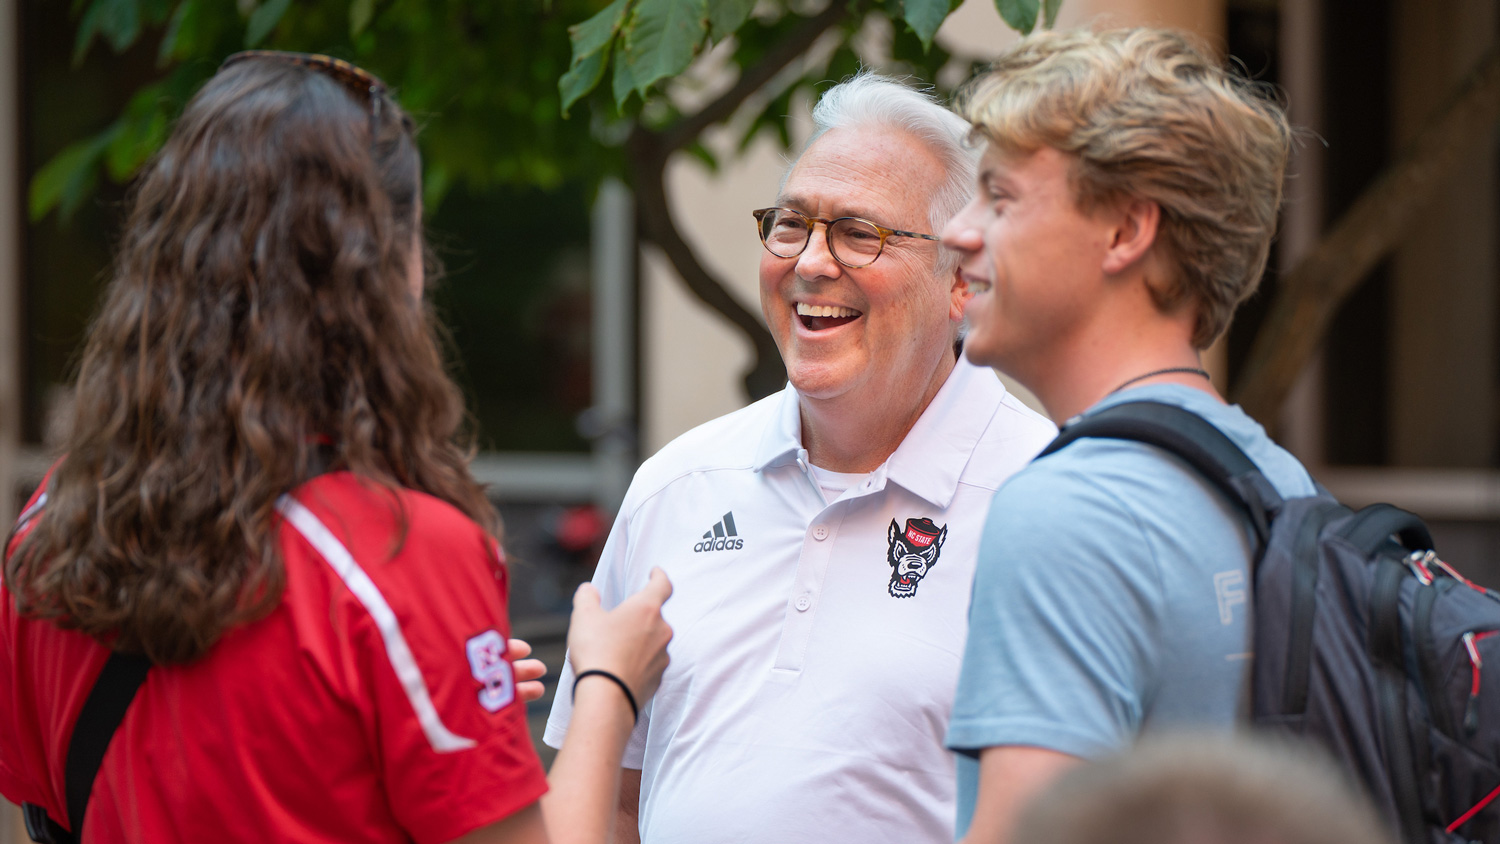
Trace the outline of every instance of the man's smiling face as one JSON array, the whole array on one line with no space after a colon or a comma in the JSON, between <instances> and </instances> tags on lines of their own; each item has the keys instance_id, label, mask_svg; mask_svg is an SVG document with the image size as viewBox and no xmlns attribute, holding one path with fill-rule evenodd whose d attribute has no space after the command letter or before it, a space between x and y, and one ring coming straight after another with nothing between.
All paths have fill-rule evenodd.
<instances>
[{"instance_id":1,"label":"man's smiling face","mask_svg":"<svg viewBox=\"0 0 1500 844\"><path fill-rule=\"evenodd\" d=\"M937 276L940 248L935 242L893 235L876 261L856 270L839 264L828 251L825 225L816 226L803 253L795 258L779 258L763 250L759 270L763 312L786 365L791 382L803 396L820 400L860 394L870 397L923 394L962 314L964 296L953 273ZM831 130L818 139L797 162L776 204L824 219L855 215L890 228L919 232L933 232L929 202L946 176L938 158L921 142L900 130L864 127Z\"/></svg>"}]
</instances>

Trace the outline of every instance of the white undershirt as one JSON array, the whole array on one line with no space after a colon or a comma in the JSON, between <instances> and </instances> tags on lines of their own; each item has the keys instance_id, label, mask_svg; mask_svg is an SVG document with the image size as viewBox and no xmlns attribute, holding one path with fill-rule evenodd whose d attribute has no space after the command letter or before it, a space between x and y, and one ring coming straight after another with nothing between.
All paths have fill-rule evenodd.
<instances>
[{"instance_id":1,"label":"white undershirt","mask_svg":"<svg viewBox=\"0 0 1500 844\"><path fill-rule=\"evenodd\" d=\"M823 492L826 503L832 503L842 496L846 490L862 485L874 473L842 473L830 471L809 463L809 468L812 473L817 484Z\"/></svg>"}]
</instances>

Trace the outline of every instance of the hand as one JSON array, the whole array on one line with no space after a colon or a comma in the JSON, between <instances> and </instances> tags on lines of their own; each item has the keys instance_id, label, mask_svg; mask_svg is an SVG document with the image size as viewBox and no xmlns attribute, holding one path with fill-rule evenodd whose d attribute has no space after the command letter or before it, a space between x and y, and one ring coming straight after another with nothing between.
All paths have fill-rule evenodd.
<instances>
[{"instance_id":1,"label":"hand","mask_svg":"<svg viewBox=\"0 0 1500 844\"><path fill-rule=\"evenodd\" d=\"M532 651L532 647L524 640L512 638L508 640L506 659L512 663L516 691L519 698L526 704L544 696L545 688L540 679L546 675L547 667L540 659L527 659Z\"/></svg>"},{"instance_id":2,"label":"hand","mask_svg":"<svg viewBox=\"0 0 1500 844\"><path fill-rule=\"evenodd\" d=\"M609 612L602 609L598 592L590 583L583 583L576 592L568 636L570 659L576 673L592 669L605 670L617 676L628 685L642 706L654 692L669 661L666 649L673 632L661 615L661 606L672 594L671 582L660 568L653 568L647 585Z\"/></svg>"}]
</instances>

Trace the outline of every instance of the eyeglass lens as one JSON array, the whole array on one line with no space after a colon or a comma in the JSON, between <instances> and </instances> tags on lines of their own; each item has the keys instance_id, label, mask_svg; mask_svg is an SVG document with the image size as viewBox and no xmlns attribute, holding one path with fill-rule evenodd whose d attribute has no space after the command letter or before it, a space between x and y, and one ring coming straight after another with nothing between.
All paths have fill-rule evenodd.
<instances>
[{"instance_id":1,"label":"eyeglass lens","mask_svg":"<svg viewBox=\"0 0 1500 844\"><path fill-rule=\"evenodd\" d=\"M838 261L855 266L863 266L873 261L882 251L882 238L880 233L873 225L854 218L839 218L828 227L827 237L830 250ZM800 254L808 242L811 232L806 215L787 209L772 209L761 218L761 236L768 250L778 257L790 258Z\"/></svg>"}]
</instances>

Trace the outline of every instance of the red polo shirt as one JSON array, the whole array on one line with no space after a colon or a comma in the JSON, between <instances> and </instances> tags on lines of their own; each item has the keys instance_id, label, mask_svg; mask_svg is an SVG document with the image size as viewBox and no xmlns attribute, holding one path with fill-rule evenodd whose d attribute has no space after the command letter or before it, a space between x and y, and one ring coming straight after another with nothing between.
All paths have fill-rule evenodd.
<instances>
[{"instance_id":1,"label":"red polo shirt","mask_svg":"<svg viewBox=\"0 0 1500 844\"><path fill-rule=\"evenodd\" d=\"M282 502L279 540L288 581L281 604L266 618L228 632L205 657L191 664L152 668L114 737L94 786L84 826L88 842L444 842L501 819L537 800L547 787L503 651L508 632L506 575L493 541L454 507L426 495L405 490L393 495L346 472L317 477ZM64 762L73 724L108 655L106 649L81 634L17 616L12 597L0 589L0 792L13 802L37 802L65 827ZM31 524L47 515L33 498ZM408 529L402 537L398 514L404 513Z\"/></svg>"}]
</instances>

